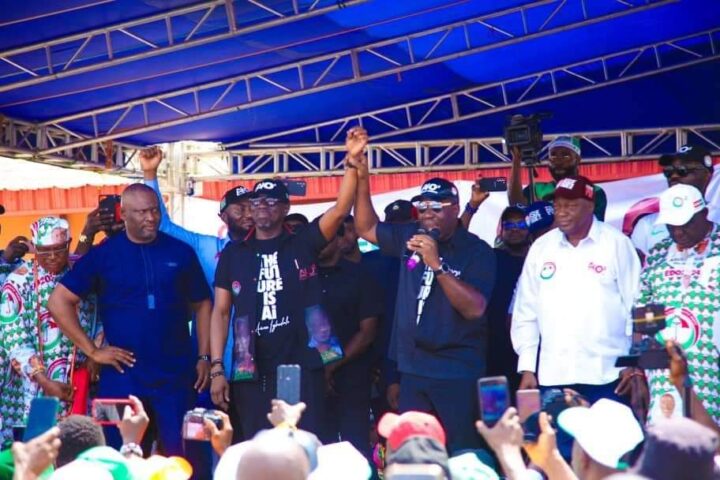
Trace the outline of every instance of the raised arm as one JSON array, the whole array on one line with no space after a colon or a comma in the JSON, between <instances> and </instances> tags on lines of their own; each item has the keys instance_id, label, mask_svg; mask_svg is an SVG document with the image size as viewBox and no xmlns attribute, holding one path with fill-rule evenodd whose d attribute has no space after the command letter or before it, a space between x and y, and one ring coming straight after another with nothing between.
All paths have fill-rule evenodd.
<instances>
[{"instance_id":1,"label":"raised arm","mask_svg":"<svg viewBox=\"0 0 720 480\"><path fill-rule=\"evenodd\" d=\"M508 188L508 200L510 205L520 204L524 205L528 205L528 200L523 193L522 178L521 179L522 165L520 152L514 147L511 152L512 158L511 169Z\"/></svg>"},{"instance_id":2,"label":"raised arm","mask_svg":"<svg viewBox=\"0 0 720 480\"><path fill-rule=\"evenodd\" d=\"M354 127L348 131L346 141L347 156L345 160L345 171L336 203L320 217L319 227L325 239L328 241L335 237L338 229L351 210L353 203L357 184L358 166L363 156L368 140L367 132L360 127Z\"/></svg>"},{"instance_id":3,"label":"raised arm","mask_svg":"<svg viewBox=\"0 0 720 480\"><path fill-rule=\"evenodd\" d=\"M367 158L363 157L357 166L357 185L355 199L355 227L359 236L368 241L376 245L379 243L377 237L376 230L379 220L373 206L370 193L369 176L369 167Z\"/></svg>"}]
</instances>

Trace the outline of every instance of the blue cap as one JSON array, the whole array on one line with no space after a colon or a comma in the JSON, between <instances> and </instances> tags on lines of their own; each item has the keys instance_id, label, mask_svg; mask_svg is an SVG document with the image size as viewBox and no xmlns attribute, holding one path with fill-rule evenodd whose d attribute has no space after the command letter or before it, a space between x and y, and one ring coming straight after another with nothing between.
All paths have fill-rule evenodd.
<instances>
[{"instance_id":1,"label":"blue cap","mask_svg":"<svg viewBox=\"0 0 720 480\"><path fill-rule=\"evenodd\" d=\"M554 223L554 208L551 203L543 201L539 201L533 203L526 208L526 221L530 233L534 233L549 227Z\"/></svg>"}]
</instances>

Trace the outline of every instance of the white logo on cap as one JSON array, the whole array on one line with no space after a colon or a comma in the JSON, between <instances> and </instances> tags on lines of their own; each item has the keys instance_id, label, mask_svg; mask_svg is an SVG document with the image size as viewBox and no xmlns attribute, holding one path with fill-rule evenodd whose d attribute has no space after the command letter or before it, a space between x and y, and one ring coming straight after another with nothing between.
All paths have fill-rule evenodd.
<instances>
[{"instance_id":1,"label":"white logo on cap","mask_svg":"<svg viewBox=\"0 0 720 480\"><path fill-rule=\"evenodd\" d=\"M257 185L255 189L256 191L261 190L273 190L276 186L276 184L272 182L262 182Z\"/></svg>"},{"instance_id":2,"label":"white logo on cap","mask_svg":"<svg viewBox=\"0 0 720 480\"><path fill-rule=\"evenodd\" d=\"M692 146L689 146L685 145L687 146L682 146L678 151L678 153L685 153L691 151L692 151Z\"/></svg>"},{"instance_id":3,"label":"white logo on cap","mask_svg":"<svg viewBox=\"0 0 720 480\"><path fill-rule=\"evenodd\" d=\"M236 196L240 196L246 193L247 193L248 190L242 187L239 187L235 189L235 194Z\"/></svg>"},{"instance_id":4,"label":"white logo on cap","mask_svg":"<svg viewBox=\"0 0 720 480\"><path fill-rule=\"evenodd\" d=\"M564 188L569 190L573 189L577 180L575 179L566 178L561 180L560 180L557 185L558 188Z\"/></svg>"},{"instance_id":5,"label":"white logo on cap","mask_svg":"<svg viewBox=\"0 0 720 480\"><path fill-rule=\"evenodd\" d=\"M433 183L429 183L424 185L423 184L421 191L423 193L435 193L442 188L442 186L438 184Z\"/></svg>"}]
</instances>

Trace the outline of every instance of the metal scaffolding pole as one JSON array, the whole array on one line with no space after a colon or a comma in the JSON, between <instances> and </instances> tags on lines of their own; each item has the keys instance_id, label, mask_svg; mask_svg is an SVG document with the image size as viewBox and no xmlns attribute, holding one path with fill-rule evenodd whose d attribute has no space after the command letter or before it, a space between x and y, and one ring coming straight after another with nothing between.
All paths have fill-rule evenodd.
<instances>
[{"instance_id":1,"label":"metal scaffolding pole","mask_svg":"<svg viewBox=\"0 0 720 480\"><path fill-rule=\"evenodd\" d=\"M326 90L403 72L579 27L666 5L677 0L649 0L641 5L612 1L594 2L593 5L604 4L598 10L573 8L585 0L543 0L517 7L507 9L449 25L348 50L344 50L294 63L175 91L50 120L40 125L70 123L78 130L94 132L87 139L76 141L62 147L52 147L41 150L40 154L52 154L64 148L73 148L192 122ZM491 23L517 22L517 33L482 41L472 35L477 28L498 30ZM528 11L536 8L545 13L549 6L556 5L541 25L531 28L523 21ZM99 132L93 128L101 115L118 119L111 127ZM150 105L165 107L156 119L148 115L130 115L134 110L147 112ZM459 35L467 40L449 47L445 40L451 35ZM198 97L204 98L203 104L212 106L203 110L193 108ZM253 93L264 86L265 90L263 98L254 98ZM235 96L235 101L228 101L231 91Z\"/></svg>"},{"instance_id":2,"label":"metal scaffolding pole","mask_svg":"<svg viewBox=\"0 0 720 480\"><path fill-rule=\"evenodd\" d=\"M17 72L13 75L24 78L0 85L0 92L8 91L71 76L94 71L133 61L182 50L227 39L325 14L341 7L336 0L318 0L303 10L299 8L296 0L289 0L280 8L277 2L273 2L274 9L269 8L266 0L255 0L246 3L273 14L269 20L239 28L237 24L234 0L212 0L109 26L94 29L0 52L0 60L13 67ZM179 19L187 20L188 15L200 16L199 21L188 31L182 31L172 21ZM201 31L211 17L216 21L224 20L225 26L221 31ZM102 42L102 48L91 55L81 56L91 42ZM154 25L163 27L153 39L137 31L145 31ZM134 39L131 49L121 50L117 48L118 39ZM341 3L344 8L362 3L368 0L348 0ZM27 57L36 53L43 61L29 65ZM68 52L72 52L68 59Z\"/></svg>"}]
</instances>

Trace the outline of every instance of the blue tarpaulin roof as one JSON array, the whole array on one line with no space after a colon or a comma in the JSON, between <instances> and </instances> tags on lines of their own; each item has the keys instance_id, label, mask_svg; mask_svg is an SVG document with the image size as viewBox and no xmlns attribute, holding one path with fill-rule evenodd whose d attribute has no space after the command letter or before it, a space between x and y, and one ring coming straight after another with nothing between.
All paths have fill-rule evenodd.
<instances>
[{"instance_id":1,"label":"blue tarpaulin roof","mask_svg":"<svg viewBox=\"0 0 720 480\"><path fill-rule=\"evenodd\" d=\"M77 118L60 122L61 126L86 137L114 134L114 138L140 145L189 139L230 143L281 133L307 125L396 106L607 56L604 66L619 81L593 86L597 73L590 66L574 68L572 77L586 76L589 89L559 96L548 76L532 87L546 90L547 99L530 105L520 105L516 111L553 111L554 117L546 122L546 131L577 131L720 123L720 34L720 4L715 0L548 0L544 2L525 0L376 0L349 2L298 0L231 1L236 28L242 29L284 17L282 24L160 54L144 55L150 43L162 51L167 41L169 23L177 44L198 25L195 38L205 38L227 29L227 7L221 4L205 17L202 10L128 28L130 34L101 32L86 42L82 38L8 56L7 51L43 42L169 12L199 3L179 0L66 0L62 2L26 0L0 10L0 75L0 113L19 120L42 122L79 114ZM403 129L383 138L397 140L499 135L508 112L490 110L488 114L427 128ZM324 55L352 51L360 52L356 64L338 62L323 80L328 88L306 91L329 63L307 66L303 86L289 68ZM215 104L225 89L224 80L273 68L278 71L264 76L270 82L253 80L252 100L247 98L240 82ZM142 105L148 98L218 81L218 85L185 95ZM685 62L681 68L632 79L633 69L648 67L643 62L655 63L650 69ZM414 39L378 47L370 55L365 49L369 44L410 35ZM496 12L497 17L471 22L444 34L442 27ZM109 65L108 40L117 59L138 52L138 59ZM313 141L313 135L301 133L276 137L285 141ZM311 11L311 7L327 9L323 14L292 20L293 13ZM393 60L407 68L366 80L363 76L396 67ZM506 92L516 99L532 82L531 78ZM220 115L194 115L236 105L243 108ZM327 84L353 72L359 73L352 82ZM633 49L644 46L649 49L633 64ZM119 108L91 116L95 110L115 105ZM415 57L410 63L399 60L410 53ZM73 75L74 69L101 65ZM527 9L502 16L521 5ZM124 103L138 101L128 112ZM169 127L162 123L184 117ZM441 62L423 62L446 55ZM442 115L443 104L432 115ZM626 76L617 73L629 65ZM54 70L48 71L48 56Z\"/></svg>"}]
</instances>

